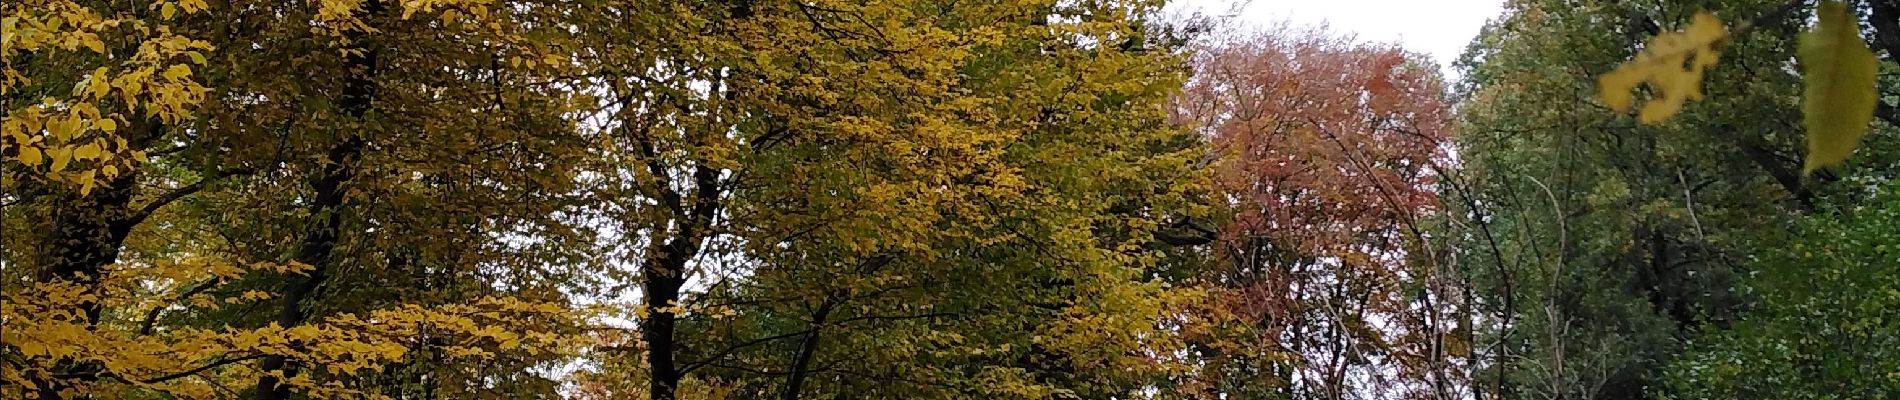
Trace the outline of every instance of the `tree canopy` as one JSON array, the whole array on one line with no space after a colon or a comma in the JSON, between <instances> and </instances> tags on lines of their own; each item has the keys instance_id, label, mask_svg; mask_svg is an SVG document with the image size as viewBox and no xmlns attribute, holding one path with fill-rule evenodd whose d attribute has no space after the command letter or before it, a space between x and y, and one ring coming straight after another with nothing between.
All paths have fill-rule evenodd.
<instances>
[{"instance_id":1,"label":"tree canopy","mask_svg":"<svg viewBox=\"0 0 1900 400\"><path fill-rule=\"evenodd\" d=\"M1250 25L1178 10L1164 0L1063 1L491 0L11 0L0 5L0 398L43 399L841 399L846 398L1167 399L1883 398L1900 396L1900 181L1900 1L1509 1L1446 72L1427 55L1318 28Z\"/></svg>"}]
</instances>

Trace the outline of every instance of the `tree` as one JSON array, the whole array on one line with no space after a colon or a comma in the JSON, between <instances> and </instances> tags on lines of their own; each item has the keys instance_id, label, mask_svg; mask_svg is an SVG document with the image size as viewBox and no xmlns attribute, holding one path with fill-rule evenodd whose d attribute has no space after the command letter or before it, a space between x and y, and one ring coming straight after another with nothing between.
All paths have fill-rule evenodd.
<instances>
[{"instance_id":1,"label":"tree","mask_svg":"<svg viewBox=\"0 0 1900 400\"><path fill-rule=\"evenodd\" d=\"M1455 206L1444 216L1461 269L1476 272L1474 283L1486 308L1481 344L1485 394L1502 397L1652 397L1669 394L1660 377L1694 332L1733 325L1749 300L1734 285L1764 248L1757 235L1788 225L1808 211L1863 196L1840 182L1846 176L1885 180L1890 138L1879 125L1846 168L1806 174L1800 151L1802 77L1794 64L1798 37L1809 16L1802 2L1622 3L1578 7L1568 3L1516 2L1475 41L1462 62L1466 77L1458 127L1459 169L1445 180L1456 185L1445 197ZM1730 28L1718 46L1720 60L1695 81L1702 101L1688 104L1670 118L1629 118L1617 110L1624 105L1615 95L1599 99L1596 77L1616 70L1614 65L1635 55L1637 63L1652 59L1650 37L1692 26L1697 10L1710 10L1717 22ZM1686 92L1650 92L1649 99L1695 98ZM1876 89L1892 94L1891 83Z\"/></svg>"},{"instance_id":2,"label":"tree","mask_svg":"<svg viewBox=\"0 0 1900 400\"><path fill-rule=\"evenodd\" d=\"M1666 381L1675 398L1723 398L1756 397L1816 398L1833 396L1875 398L1900 394L1893 371L1900 370L1900 355L1891 350L1900 347L1900 330L1890 313L1900 302L1900 277L1892 267L1893 252L1899 245L1891 234L1900 218L1893 182L1885 182L1873 199L1848 209L1831 210L1802 218L1793 230L1762 235L1764 257L1754 264L1753 273L1738 284L1751 297L1753 307L1729 327L1705 329L1693 336L1689 348L1666 368Z\"/></svg>"},{"instance_id":3,"label":"tree","mask_svg":"<svg viewBox=\"0 0 1900 400\"><path fill-rule=\"evenodd\" d=\"M364 383L389 364L417 363L414 353L430 354L453 385L486 385L509 377L468 369L470 358L506 357L532 365L546 363L562 329L577 324L554 283L469 278L499 271L527 275L566 254L492 239L497 234L554 242L566 238L554 217L560 194L575 137L561 114L566 93L537 91L558 54L526 39L541 9L430 2L387 8L377 2L218 4L188 1L135 7L54 1L7 7L7 270L4 390L44 398L136 396L235 397L232 387L257 382L259 398L282 398L294 391L320 397L388 394ZM434 273L461 290L406 296L388 286L401 273ZM263 300L275 300L276 319L253 316ZM479 164L464 157L475 151L493 152ZM41 96L78 87L71 99ZM263 373L234 368L254 361ZM107 68L75 72L70 68L98 64ZM525 165L547 174L522 174ZM439 202L441 194L467 196Z\"/></svg>"},{"instance_id":4,"label":"tree","mask_svg":"<svg viewBox=\"0 0 1900 400\"><path fill-rule=\"evenodd\" d=\"M1220 197L1233 212L1214 245L1220 266L1209 269L1204 281L1218 289L1215 315L1233 315L1229 320L1216 319L1210 336L1200 340L1199 350L1210 364L1198 385L1210 395L1294 398L1343 398L1401 396L1453 396L1462 386L1444 340L1456 322L1444 273L1429 266L1431 249L1421 231L1420 218L1436 208L1435 169L1447 162L1444 147L1449 111L1433 64L1393 46L1359 43L1324 32L1279 28L1210 44L1196 61L1196 77L1175 102L1176 117L1202 130L1219 156L1212 169Z\"/></svg>"},{"instance_id":5,"label":"tree","mask_svg":"<svg viewBox=\"0 0 1900 400\"><path fill-rule=\"evenodd\" d=\"M1027 2L994 5L962 2L819 3L735 2L675 7L654 16L636 3L589 13L614 18L639 14L643 24L588 23L604 44L591 62L606 90L607 168L602 192L626 259L639 261L619 278L640 286L640 306L630 311L640 333L615 349L638 353L632 362L608 352L584 380L606 397L641 395L660 400L722 392L786 399L864 393L906 397L1094 397L1131 391L1162 368L1138 355L1169 338L1154 334L1165 303L1177 295L1140 275L1153 258L1144 247L1167 202L1182 203L1194 140L1161 122L1159 105L1179 76L1171 50L1146 38L1142 22L1158 4ZM627 377L650 379L645 386L613 383Z\"/></svg>"},{"instance_id":6,"label":"tree","mask_svg":"<svg viewBox=\"0 0 1900 400\"><path fill-rule=\"evenodd\" d=\"M1286 28L1207 41L1208 20L1164 18L1165 1L404 0L204 1L23 0L0 3L0 398L130 398L780 398L1464 398L1874 396L1892 393L1892 254L1895 98L1900 6L1892 0L1693 2L1512 1L1461 59L1454 108L1430 63L1397 47Z\"/></svg>"}]
</instances>

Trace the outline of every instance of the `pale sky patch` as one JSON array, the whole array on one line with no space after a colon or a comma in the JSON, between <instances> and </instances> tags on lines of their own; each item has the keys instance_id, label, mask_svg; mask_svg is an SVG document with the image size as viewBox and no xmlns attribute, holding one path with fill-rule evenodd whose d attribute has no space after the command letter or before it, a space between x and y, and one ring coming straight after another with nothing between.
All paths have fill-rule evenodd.
<instances>
[{"instance_id":1,"label":"pale sky patch","mask_svg":"<svg viewBox=\"0 0 1900 400\"><path fill-rule=\"evenodd\" d=\"M1231 23L1240 26L1268 26L1287 21L1296 26L1314 26L1324 24L1334 33L1354 35L1359 41L1397 43L1409 50L1428 54L1449 74L1450 66L1487 21L1501 13L1503 0L1255 0L1251 1L1219 0L1180 0L1174 7L1178 10L1213 16L1232 16Z\"/></svg>"}]
</instances>

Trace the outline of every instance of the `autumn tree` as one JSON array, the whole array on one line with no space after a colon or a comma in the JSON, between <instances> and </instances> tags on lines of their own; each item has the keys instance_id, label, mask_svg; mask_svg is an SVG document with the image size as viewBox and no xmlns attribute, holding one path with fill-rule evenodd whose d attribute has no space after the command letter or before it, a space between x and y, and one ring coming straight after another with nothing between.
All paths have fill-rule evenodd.
<instances>
[{"instance_id":1,"label":"autumn tree","mask_svg":"<svg viewBox=\"0 0 1900 400\"><path fill-rule=\"evenodd\" d=\"M601 77L606 218L615 221L620 255L631 265L615 277L639 288L639 305L626 313L638 326L582 379L596 396L670 399L719 393L784 399L862 395L913 397L1096 398L1132 391L1162 369L1138 354L1168 345L1155 323L1174 294L1142 276L1154 221L1182 203L1195 141L1161 122L1160 103L1179 80L1175 54L1141 24L1159 5L1149 2L1071 4L1039 1L976 4L965 2L808 3L759 1L648 8L639 3L604 8L591 15L639 18L640 24L592 23L587 34L608 37L585 63ZM614 381L646 378L644 386Z\"/></svg>"},{"instance_id":2,"label":"autumn tree","mask_svg":"<svg viewBox=\"0 0 1900 400\"><path fill-rule=\"evenodd\" d=\"M561 225L549 219L562 203L539 193L562 194L573 126L561 117L566 92L545 92L552 60L566 58L524 38L539 9L438 2L313 2L309 4L169 2L135 5L98 5L38 0L6 7L6 258L4 391L41 398L170 396L283 398L296 391L319 397L379 395L369 373L431 353L452 381L437 386L491 385L503 375L451 363L508 353L531 364L549 362L553 330L574 324L555 284L524 279L472 279L497 272L531 276L566 251L524 247L495 237L559 242ZM396 291L406 274L425 275L448 286L422 296Z\"/></svg>"},{"instance_id":3,"label":"autumn tree","mask_svg":"<svg viewBox=\"0 0 1900 400\"><path fill-rule=\"evenodd\" d=\"M1036 398L1706 398L1890 394L1890 347L1893 237L1894 109L1900 6L1893 1L1510 1L1459 62L1454 107L1433 64L1398 47L1285 28L1208 41L1205 21L1167 19L1165 1L402 0L207 1L12 0L0 7L0 398L189 398Z\"/></svg>"},{"instance_id":4,"label":"autumn tree","mask_svg":"<svg viewBox=\"0 0 1900 400\"><path fill-rule=\"evenodd\" d=\"M1231 212L1212 248L1219 265L1206 271L1206 284L1219 288L1208 330L1195 348L1209 363L1190 388L1211 395L1306 398L1409 397L1453 397L1462 392L1456 353L1445 346L1462 346L1461 339L1446 339L1457 323L1451 274L1436 270L1418 220L1436 207L1436 169L1447 163L1444 144L1449 114L1440 78L1429 60L1390 45L1360 43L1322 31L1279 27L1208 44L1195 63L1195 77L1173 104L1177 120L1202 131L1218 158L1211 165L1219 196Z\"/></svg>"}]
</instances>

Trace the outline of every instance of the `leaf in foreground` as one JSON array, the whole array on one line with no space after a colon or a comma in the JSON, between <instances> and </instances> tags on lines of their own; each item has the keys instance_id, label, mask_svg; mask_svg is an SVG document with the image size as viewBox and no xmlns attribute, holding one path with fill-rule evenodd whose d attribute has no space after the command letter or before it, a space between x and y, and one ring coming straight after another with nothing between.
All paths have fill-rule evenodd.
<instances>
[{"instance_id":1,"label":"leaf in foreground","mask_svg":"<svg viewBox=\"0 0 1900 400\"><path fill-rule=\"evenodd\" d=\"M1634 99L1633 91L1641 84L1647 83L1655 93L1644 105L1638 116L1640 121L1647 124L1658 123L1679 112L1687 100L1701 100L1701 81L1705 71L1717 62L1721 43L1729 35L1720 21L1708 12L1699 12L1692 19L1689 25L1681 31L1660 34L1653 38L1636 58L1599 77L1599 95L1609 107L1618 112L1626 112Z\"/></svg>"},{"instance_id":2,"label":"leaf in foreground","mask_svg":"<svg viewBox=\"0 0 1900 400\"><path fill-rule=\"evenodd\" d=\"M1814 30L1803 34L1797 52L1802 65L1805 88L1803 103L1804 125L1807 132L1808 152L1804 168L1806 172L1842 163L1852 153L1871 122L1876 100L1875 83L1878 62L1859 34L1857 20L1843 3L1828 0L1817 9L1818 24Z\"/></svg>"}]
</instances>

